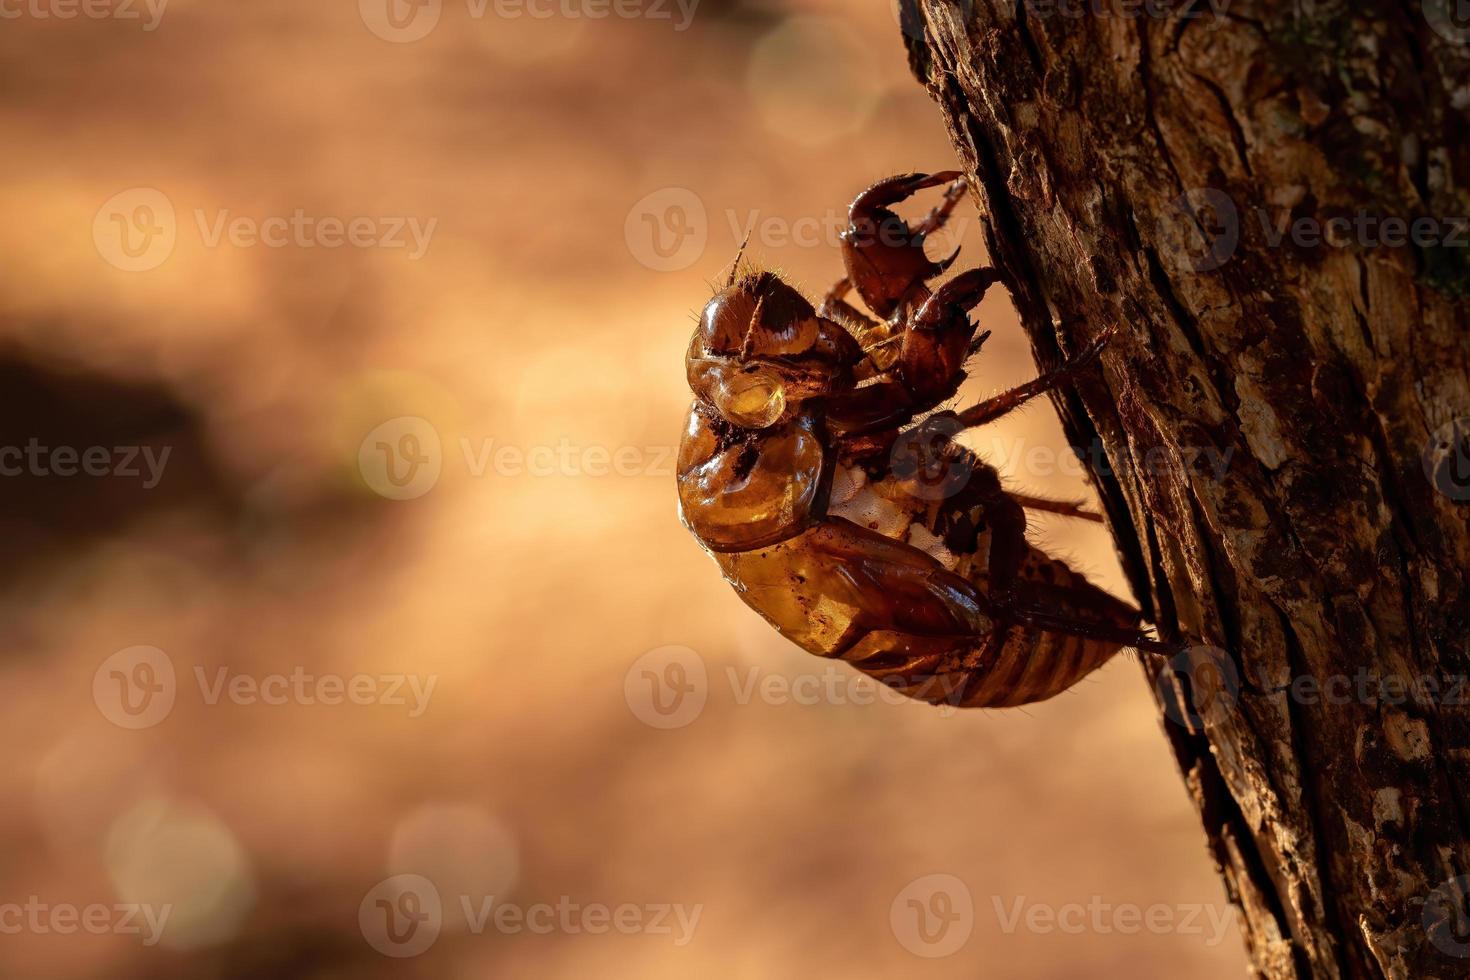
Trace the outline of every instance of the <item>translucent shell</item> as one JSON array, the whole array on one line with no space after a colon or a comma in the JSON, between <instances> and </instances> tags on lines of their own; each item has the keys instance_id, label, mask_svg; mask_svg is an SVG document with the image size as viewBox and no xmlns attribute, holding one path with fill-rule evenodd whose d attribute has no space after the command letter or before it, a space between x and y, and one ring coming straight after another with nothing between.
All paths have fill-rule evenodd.
<instances>
[{"instance_id":1,"label":"translucent shell","mask_svg":"<svg viewBox=\"0 0 1470 980\"><path fill-rule=\"evenodd\" d=\"M763 548L715 556L726 577L744 600L789 639L816 655L831 656L846 651L874 630L931 639L938 648L957 654L970 649L991 624L981 611L974 586L946 572L933 558L911 547L840 518L826 520L797 537ZM882 646L887 653L895 649L891 638Z\"/></svg>"},{"instance_id":2,"label":"translucent shell","mask_svg":"<svg viewBox=\"0 0 1470 980\"><path fill-rule=\"evenodd\" d=\"M715 391L716 406L722 415L732 423L746 429L764 429L776 423L783 415L787 404L784 387L779 380L765 374L757 372L737 374L723 382Z\"/></svg>"},{"instance_id":3,"label":"translucent shell","mask_svg":"<svg viewBox=\"0 0 1470 980\"><path fill-rule=\"evenodd\" d=\"M696 406L688 417L678 463L678 488L682 520L711 551L731 551L762 547L799 534L816 518L826 466L824 448L811 419L805 418L765 431L752 441L722 445L712 429L709 417Z\"/></svg>"}]
</instances>

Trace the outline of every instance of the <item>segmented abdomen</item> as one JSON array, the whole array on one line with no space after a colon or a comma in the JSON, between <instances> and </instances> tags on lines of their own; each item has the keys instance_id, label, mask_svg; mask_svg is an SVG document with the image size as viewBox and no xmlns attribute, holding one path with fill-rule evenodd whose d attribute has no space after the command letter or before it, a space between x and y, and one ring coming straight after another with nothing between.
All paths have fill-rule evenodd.
<instances>
[{"instance_id":1,"label":"segmented abdomen","mask_svg":"<svg viewBox=\"0 0 1470 980\"><path fill-rule=\"evenodd\" d=\"M942 651L917 650L904 657L884 642L856 642L838 655L869 674L923 700L969 707L1007 707L1048 699L1068 689L1119 653L1118 643L1019 626L1012 628L998 652L985 656L984 637L970 637ZM999 486L995 471L966 448L952 446L963 482L949 487L941 480L926 484L888 474L874 479L859 468L840 469L835 476L829 512L926 552L946 568L973 583L983 594L992 595L988 572L990 546L997 513L983 502L986 487ZM1042 604L1050 615L1104 622L1122 628L1134 628L1141 622L1136 610L1092 585L1064 562L1030 544L1020 573L1029 601Z\"/></svg>"}]
</instances>

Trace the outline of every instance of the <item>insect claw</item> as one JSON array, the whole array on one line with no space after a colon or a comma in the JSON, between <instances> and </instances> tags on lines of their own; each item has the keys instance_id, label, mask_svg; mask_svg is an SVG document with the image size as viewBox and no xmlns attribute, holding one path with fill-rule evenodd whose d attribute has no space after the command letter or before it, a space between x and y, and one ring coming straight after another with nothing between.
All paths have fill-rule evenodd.
<instances>
[{"instance_id":1,"label":"insect claw","mask_svg":"<svg viewBox=\"0 0 1470 980\"><path fill-rule=\"evenodd\" d=\"M954 251L946 258L935 263L937 270L936 274L945 272L951 267L958 257L961 251L963 246L957 246Z\"/></svg>"},{"instance_id":2,"label":"insect claw","mask_svg":"<svg viewBox=\"0 0 1470 980\"><path fill-rule=\"evenodd\" d=\"M1076 356L1070 359L1060 368L1058 373L1065 377L1075 377L1099 360L1101 354L1118 330L1118 325L1114 324L1107 327Z\"/></svg>"},{"instance_id":3,"label":"insect claw","mask_svg":"<svg viewBox=\"0 0 1470 980\"><path fill-rule=\"evenodd\" d=\"M1116 323L1105 328L1085 351L1083 357L1091 359L1099 355L1120 329Z\"/></svg>"}]
</instances>

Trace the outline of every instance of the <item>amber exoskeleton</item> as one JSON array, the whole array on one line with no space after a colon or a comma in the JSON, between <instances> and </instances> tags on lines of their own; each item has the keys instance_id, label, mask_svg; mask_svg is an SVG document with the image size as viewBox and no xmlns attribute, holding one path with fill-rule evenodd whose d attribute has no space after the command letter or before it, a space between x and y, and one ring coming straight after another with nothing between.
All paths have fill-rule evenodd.
<instances>
[{"instance_id":1,"label":"amber exoskeleton","mask_svg":"<svg viewBox=\"0 0 1470 980\"><path fill-rule=\"evenodd\" d=\"M946 221L966 190L957 173L897 176L875 184L854 200L842 245L847 274L816 307L771 271L742 271L738 256L728 283L705 307L686 356L693 398L677 461L681 519L716 561L741 598L784 635L815 655L839 658L916 699L966 706L1010 706L1049 698L1071 686L1125 647L1164 649L1140 629L1139 614L1026 541L1027 508L1090 517L1077 507L1008 493L993 468L951 438L965 428L991 421L1055 385L1066 383L1100 355L1107 333L1059 370L960 412L938 410L957 393L967 361L983 343L968 315L999 277L993 269L971 270L933 286L954 259L931 261L923 241ZM889 209L918 190L947 185L942 202L915 227ZM854 289L872 316L845 299Z\"/></svg>"}]
</instances>

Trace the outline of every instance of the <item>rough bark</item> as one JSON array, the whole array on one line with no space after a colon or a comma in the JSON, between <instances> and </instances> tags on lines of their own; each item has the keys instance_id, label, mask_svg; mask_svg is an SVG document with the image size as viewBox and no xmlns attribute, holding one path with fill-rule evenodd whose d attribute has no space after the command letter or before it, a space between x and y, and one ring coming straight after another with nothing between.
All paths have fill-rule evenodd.
<instances>
[{"instance_id":1,"label":"rough bark","mask_svg":"<svg viewBox=\"0 0 1470 980\"><path fill-rule=\"evenodd\" d=\"M1470 41L1450 27L1440 0L1233 2L1162 4L1070 2L1066 17L1052 0L901 0L913 70L940 105L977 195L993 262L1004 272L1041 368L1052 367L1110 323L1122 325L1095 378L1056 398L1071 440L1090 464L1136 596L1164 636L1197 646L1172 666L1147 665L1172 745L1231 898L1239 904L1253 970L1268 977L1449 977L1470 975L1463 900L1470 857L1470 693L1458 688L1470 668L1470 494L1452 472L1470 453L1454 421L1470 416L1470 248L1453 242L1392 247L1358 225L1319 244L1279 223L1336 217L1435 218L1446 236L1470 210Z\"/></svg>"}]
</instances>

